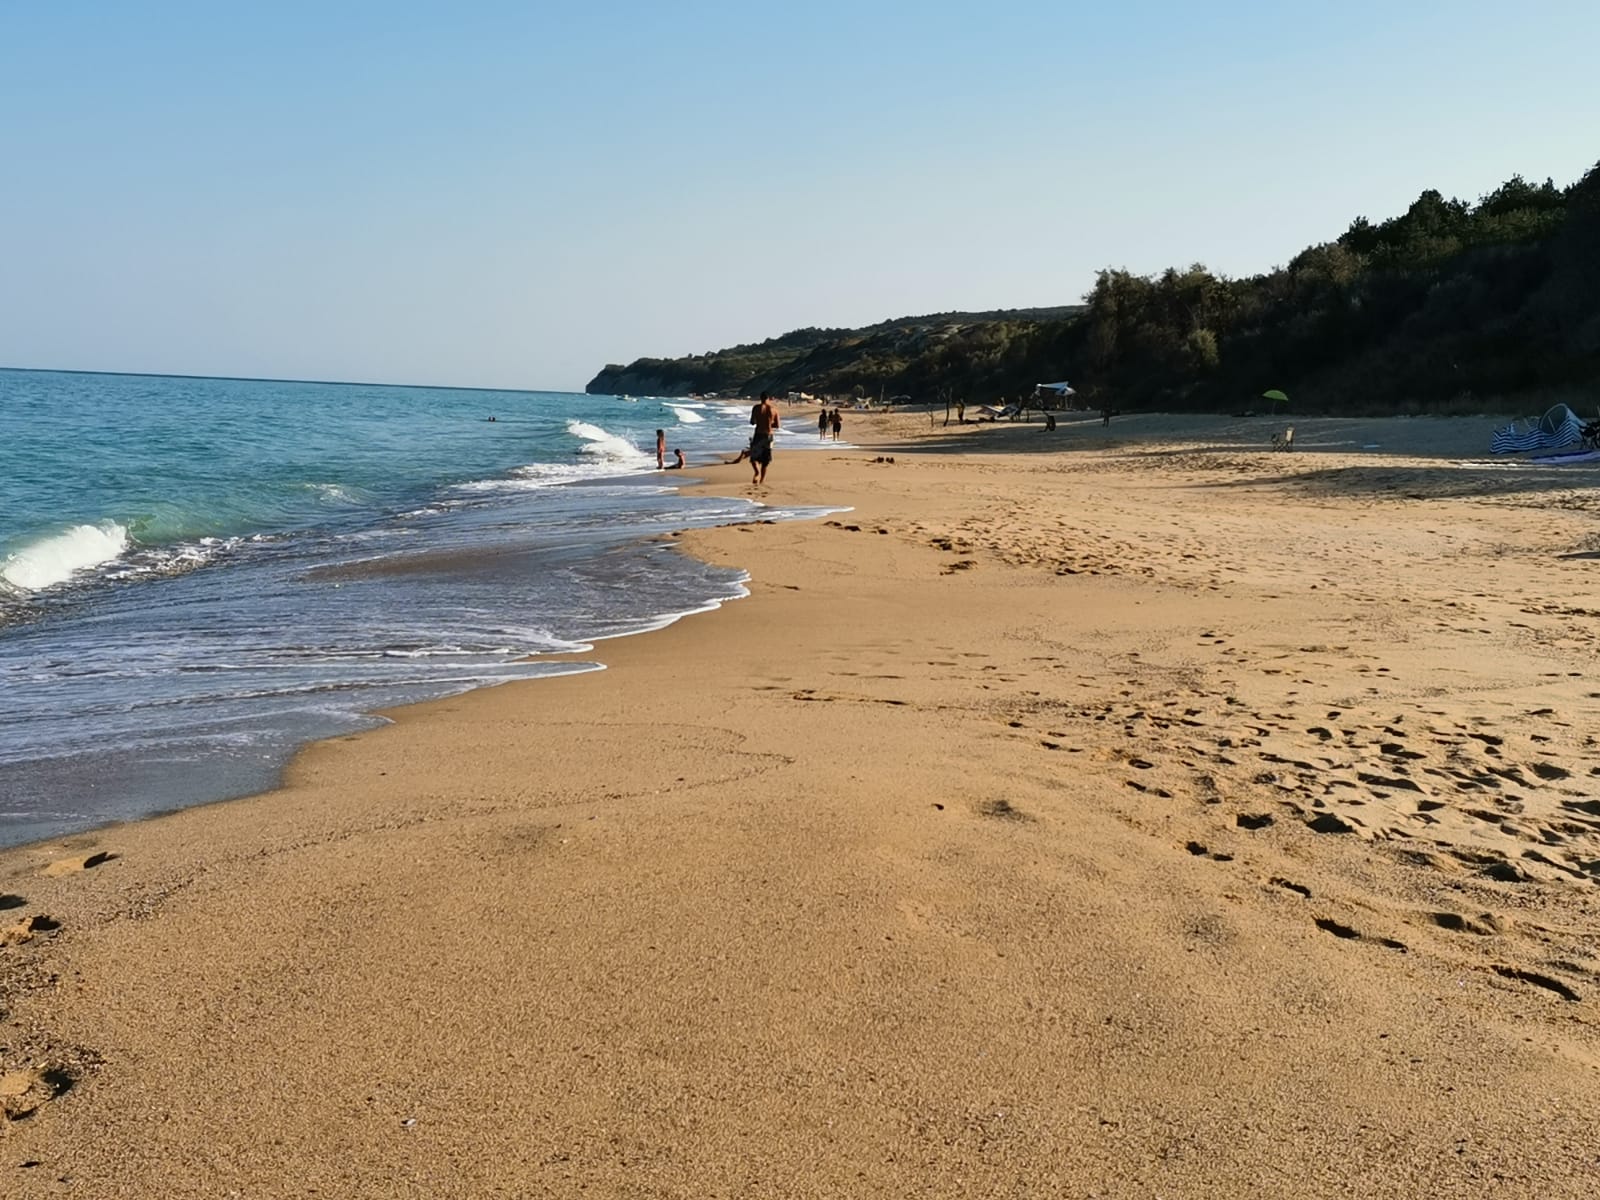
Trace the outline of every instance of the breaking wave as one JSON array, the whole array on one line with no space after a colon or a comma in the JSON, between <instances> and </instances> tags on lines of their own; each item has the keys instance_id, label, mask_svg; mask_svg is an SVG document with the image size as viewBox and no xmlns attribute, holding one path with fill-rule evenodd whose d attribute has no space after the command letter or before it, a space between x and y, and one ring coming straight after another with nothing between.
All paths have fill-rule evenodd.
<instances>
[{"instance_id":1,"label":"breaking wave","mask_svg":"<svg viewBox=\"0 0 1600 1200\"><path fill-rule=\"evenodd\" d=\"M583 455L614 462L646 462L650 457L624 437L613 434L600 427L578 419L569 419L566 423L566 431L584 443L578 451Z\"/></svg>"},{"instance_id":2,"label":"breaking wave","mask_svg":"<svg viewBox=\"0 0 1600 1200\"><path fill-rule=\"evenodd\" d=\"M37 591L65 582L78 572L116 560L130 547L127 528L110 520L97 525L82 524L28 545L6 558L0 566L0 578L13 587L27 591Z\"/></svg>"}]
</instances>

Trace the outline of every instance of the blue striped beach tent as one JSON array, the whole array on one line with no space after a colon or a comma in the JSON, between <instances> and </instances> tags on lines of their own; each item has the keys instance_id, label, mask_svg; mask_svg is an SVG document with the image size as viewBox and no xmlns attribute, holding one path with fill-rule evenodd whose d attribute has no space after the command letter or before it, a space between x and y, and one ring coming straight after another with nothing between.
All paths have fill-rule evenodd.
<instances>
[{"instance_id":1,"label":"blue striped beach tent","mask_svg":"<svg viewBox=\"0 0 1600 1200\"><path fill-rule=\"evenodd\" d=\"M1584 424L1565 404L1553 407L1525 429L1520 429L1517 422L1494 432L1491 439L1490 453L1501 454L1556 450L1582 442L1584 435Z\"/></svg>"}]
</instances>

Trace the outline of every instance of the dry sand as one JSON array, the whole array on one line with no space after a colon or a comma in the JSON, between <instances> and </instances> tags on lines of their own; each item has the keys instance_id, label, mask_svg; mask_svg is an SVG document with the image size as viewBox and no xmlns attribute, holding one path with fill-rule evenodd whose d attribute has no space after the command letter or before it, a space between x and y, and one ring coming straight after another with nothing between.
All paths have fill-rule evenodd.
<instances>
[{"instance_id":1,"label":"dry sand","mask_svg":"<svg viewBox=\"0 0 1600 1200\"><path fill-rule=\"evenodd\" d=\"M1294 455L1267 453L1268 422L1157 418L943 431L917 418L847 419L874 447L779 454L768 498L852 506L829 519L686 534L687 551L750 570L752 597L653 634L600 645L608 671L504 687L406 710L392 727L308 749L275 793L1 854L0 1194L110 1197L1589 1196L1600 1173L1600 770L1595 570L1595 471L1478 466L1486 422L1298 422ZM745 467L696 469L711 487L744 490Z\"/></svg>"}]
</instances>

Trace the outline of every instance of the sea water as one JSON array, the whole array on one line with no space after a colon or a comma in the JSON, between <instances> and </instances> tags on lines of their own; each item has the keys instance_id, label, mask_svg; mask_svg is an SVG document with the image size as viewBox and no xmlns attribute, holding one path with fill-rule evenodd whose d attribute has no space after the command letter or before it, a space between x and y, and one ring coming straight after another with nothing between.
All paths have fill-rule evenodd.
<instances>
[{"instance_id":1,"label":"sea water","mask_svg":"<svg viewBox=\"0 0 1600 1200\"><path fill-rule=\"evenodd\" d=\"M504 681L599 668L598 662L542 661L541 654L589 650L595 640L648 630L743 594L743 573L695 562L658 538L665 530L807 514L741 499L686 497L674 486L682 477L655 471L655 430L694 462L733 452L749 439L747 405L548 393L0 370L0 844L12 844L271 787L292 750L309 740L376 724L375 710ZM778 448L812 440L785 434Z\"/></svg>"}]
</instances>

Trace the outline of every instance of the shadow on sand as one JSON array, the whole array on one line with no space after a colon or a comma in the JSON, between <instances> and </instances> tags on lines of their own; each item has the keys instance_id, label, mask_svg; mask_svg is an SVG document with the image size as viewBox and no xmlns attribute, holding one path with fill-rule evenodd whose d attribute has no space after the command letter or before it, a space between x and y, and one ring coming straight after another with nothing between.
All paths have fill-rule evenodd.
<instances>
[{"instance_id":1,"label":"shadow on sand","mask_svg":"<svg viewBox=\"0 0 1600 1200\"><path fill-rule=\"evenodd\" d=\"M1600 497L1594 490L1600 482L1600 462L1558 468L1520 462L1412 462L1402 465L1376 463L1370 466L1355 464L1262 473L1245 478L1208 481L1192 485L1201 488L1226 488L1278 486L1331 497L1425 500L1547 495L1551 505L1569 509L1600 510Z\"/></svg>"}]
</instances>

